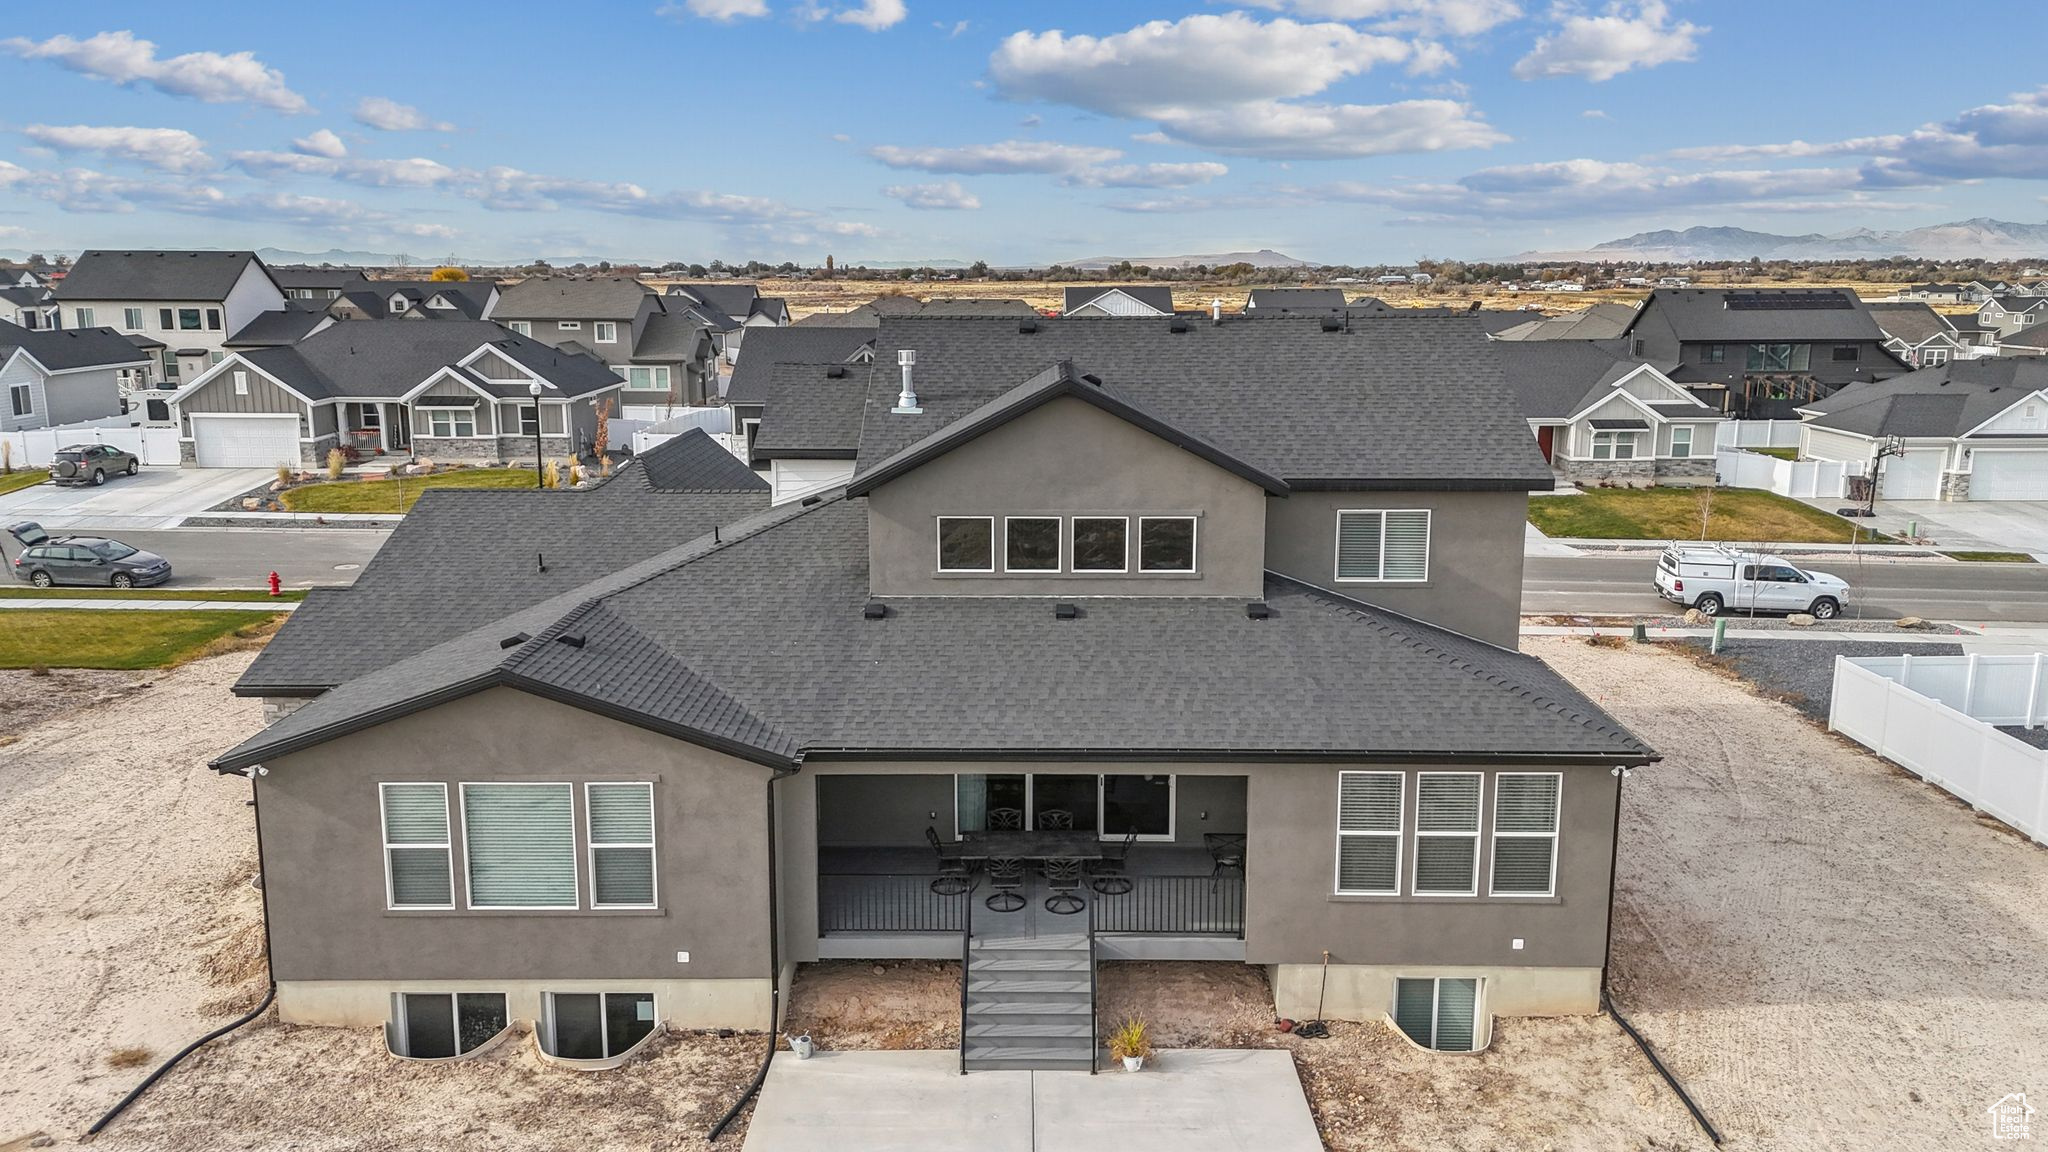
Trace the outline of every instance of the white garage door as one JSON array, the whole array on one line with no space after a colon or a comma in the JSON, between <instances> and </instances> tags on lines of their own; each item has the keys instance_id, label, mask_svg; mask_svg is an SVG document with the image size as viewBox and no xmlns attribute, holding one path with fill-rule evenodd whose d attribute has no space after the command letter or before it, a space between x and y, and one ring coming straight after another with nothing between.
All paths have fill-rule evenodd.
<instances>
[{"instance_id":1,"label":"white garage door","mask_svg":"<svg viewBox=\"0 0 2048 1152\"><path fill-rule=\"evenodd\" d=\"M2048 501L2048 450L1980 451L1974 452L1969 493L1970 500L2017 500Z\"/></svg>"},{"instance_id":2,"label":"white garage door","mask_svg":"<svg viewBox=\"0 0 2048 1152\"><path fill-rule=\"evenodd\" d=\"M299 419L295 416L212 416L193 414L192 421L196 460L199 467L218 468L244 467L273 468L282 463L297 467L300 458L299 441Z\"/></svg>"},{"instance_id":3,"label":"white garage door","mask_svg":"<svg viewBox=\"0 0 2048 1152\"><path fill-rule=\"evenodd\" d=\"M1946 454L1943 449L1911 449L1901 456L1889 457L1883 460L1879 497L1888 500L1934 500L1938 498L1938 489L1942 464Z\"/></svg>"}]
</instances>

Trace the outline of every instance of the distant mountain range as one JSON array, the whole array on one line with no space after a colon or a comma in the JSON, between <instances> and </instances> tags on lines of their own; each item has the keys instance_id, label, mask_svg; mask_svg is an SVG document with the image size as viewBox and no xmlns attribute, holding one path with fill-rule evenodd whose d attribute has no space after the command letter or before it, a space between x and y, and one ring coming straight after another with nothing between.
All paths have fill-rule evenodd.
<instances>
[{"instance_id":1,"label":"distant mountain range","mask_svg":"<svg viewBox=\"0 0 2048 1152\"><path fill-rule=\"evenodd\" d=\"M1144 257L1103 257L1057 262L1062 266L1085 270L1102 270L1128 261L1132 264L1161 268L1184 268L1196 265L1215 267L1239 263L1249 264L1256 268L1315 267L1312 263L1269 249L1248 252Z\"/></svg>"},{"instance_id":2,"label":"distant mountain range","mask_svg":"<svg viewBox=\"0 0 2048 1152\"><path fill-rule=\"evenodd\" d=\"M1644 232L1577 251L1523 253L1517 260L1583 260L1658 263L1760 259L1807 260L1857 260L1900 256L1936 260L2008 260L2040 257L2048 260L2048 224L2017 223L1982 217L1897 231L1859 229L1833 234L1778 235L1731 227L1702 227Z\"/></svg>"}]
</instances>

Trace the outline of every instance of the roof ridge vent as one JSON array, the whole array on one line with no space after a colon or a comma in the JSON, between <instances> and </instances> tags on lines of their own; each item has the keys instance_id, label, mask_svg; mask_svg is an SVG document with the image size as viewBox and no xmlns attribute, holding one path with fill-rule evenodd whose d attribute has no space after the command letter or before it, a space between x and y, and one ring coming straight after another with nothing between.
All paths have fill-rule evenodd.
<instances>
[{"instance_id":1,"label":"roof ridge vent","mask_svg":"<svg viewBox=\"0 0 2048 1152\"><path fill-rule=\"evenodd\" d=\"M530 640L531 636L525 632L519 632L500 640L500 649L508 649L516 647Z\"/></svg>"},{"instance_id":2,"label":"roof ridge vent","mask_svg":"<svg viewBox=\"0 0 2048 1152\"><path fill-rule=\"evenodd\" d=\"M1080 610L1076 604L1069 602L1059 602L1054 605L1055 620L1073 620L1079 618Z\"/></svg>"},{"instance_id":3,"label":"roof ridge vent","mask_svg":"<svg viewBox=\"0 0 2048 1152\"><path fill-rule=\"evenodd\" d=\"M585 647L588 637L582 633L566 633L555 637L555 642L579 650Z\"/></svg>"},{"instance_id":4,"label":"roof ridge vent","mask_svg":"<svg viewBox=\"0 0 2048 1152\"><path fill-rule=\"evenodd\" d=\"M1019 334L1035 334L1039 328L1038 318L1035 316L1020 319L1018 327Z\"/></svg>"}]
</instances>

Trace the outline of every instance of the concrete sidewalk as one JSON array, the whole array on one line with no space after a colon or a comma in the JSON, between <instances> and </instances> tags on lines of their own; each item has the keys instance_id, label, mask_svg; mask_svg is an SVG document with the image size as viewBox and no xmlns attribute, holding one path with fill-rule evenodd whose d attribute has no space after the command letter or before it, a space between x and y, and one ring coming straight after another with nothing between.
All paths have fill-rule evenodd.
<instances>
[{"instance_id":1,"label":"concrete sidewalk","mask_svg":"<svg viewBox=\"0 0 2048 1152\"><path fill-rule=\"evenodd\" d=\"M1728 640L1755 640L1895 643L1944 643L1960 645L1965 651L1984 654L2048 652L2048 626L2028 625L1954 623L1961 633L1893 631L1842 631L1823 628L1742 628L1731 622L1724 635ZM1627 638L1632 635L1632 625L1565 626L1524 624L1519 631L1524 636L1610 636ZM1666 627L1650 625L1646 632L1652 640L1683 638L1711 638L1712 627Z\"/></svg>"},{"instance_id":2,"label":"concrete sidewalk","mask_svg":"<svg viewBox=\"0 0 2048 1152\"><path fill-rule=\"evenodd\" d=\"M803 1062L786 1053L777 1054L748 1128L742 1152L1042 1152L1113 1148L1125 1152L1320 1152L1322 1146L1290 1055L1284 1050L1172 1050L1160 1052L1141 1073L998 1071L960 1075L957 1051L822 1052Z\"/></svg>"},{"instance_id":3,"label":"concrete sidewalk","mask_svg":"<svg viewBox=\"0 0 2048 1152\"><path fill-rule=\"evenodd\" d=\"M48 597L0 597L0 609L123 610L149 611L198 610L250 611L271 613L293 611L301 601L286 599L256 601L236 600L117 598L111 597L75 597L52 596Z\"/></svg>"}]
</instances>

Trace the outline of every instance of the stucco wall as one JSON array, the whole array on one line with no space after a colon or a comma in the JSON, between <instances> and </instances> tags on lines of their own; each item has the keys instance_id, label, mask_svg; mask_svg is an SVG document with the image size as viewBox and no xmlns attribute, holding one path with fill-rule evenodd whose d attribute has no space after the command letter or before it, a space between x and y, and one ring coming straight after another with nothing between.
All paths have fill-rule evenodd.
<instances>
[{"instance_id":1,"label":"stucco wall","mask_svg":"<svg viewBox=\"0 0 2048 1152\"><path fill-rule=\"evenodd\" d=\"M1518 640L1527 496L1520 493L1418 492L1298 492L1267 502L1265 564L1277 572L1505 647L1513 648ZM1431 513L1428 577L1423 582L1336 582L1337 513L1342 509L1429 509Z\"/></svg>"},{"instance_id":2,"label":"stucco wall","mask_svg":"<svg viewBox=\"0 0 2048 1152\"><path fill-rule=\"evenodd\" d=\"M768 964L765 790L768 769L511 689L495 688L271 762L258 784L276 976L281 981L343 981L617 979L764 980ZM658 910L510 912L464 910L465 875L461 848L460 782L567 781L576 784L578 879L587 909L590 883L581 783L596 780L653 780L657 818ZM387 911L377 784L404 781L446 781L455 833L453 911Z\"/></svg>"},{"instance_id":3,"label":"stucco wall","mask_svg":"<svg viewBox=\"0 0 2048 1152\"><path fill-rule=\"evenodd\" d=\"M1263 582L1267 498L1261 488L1081 400L1061 397L875 490L869 497L871 587L875 595L1143 595L1259 597ZM997 566L1001 566L1004 515L1129 516L1129 573L1119 575L1049 574L1027 576L938 574L935 519L940 516L995 516ZM1198 518L1195 574L1138 574L1138 516L1192 515ZM1062 543L1062 567L1071 567L1069 538Z\"/></svg>"}]
</instances>

